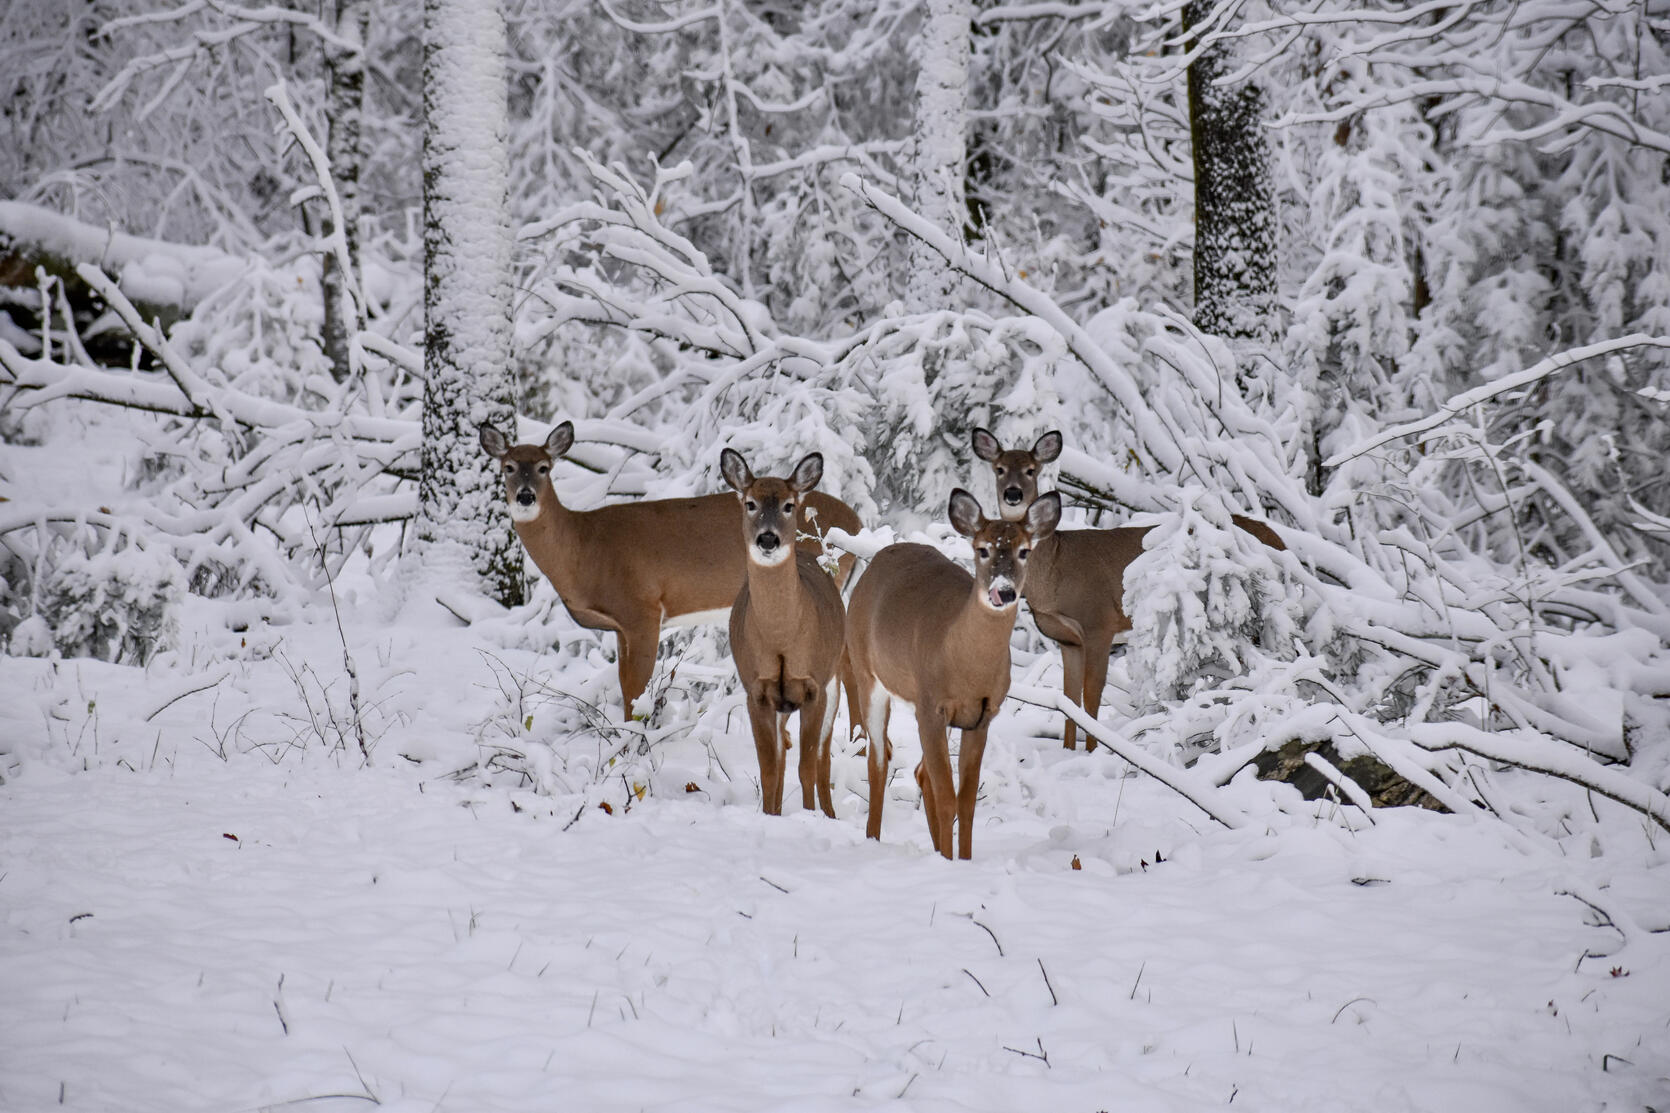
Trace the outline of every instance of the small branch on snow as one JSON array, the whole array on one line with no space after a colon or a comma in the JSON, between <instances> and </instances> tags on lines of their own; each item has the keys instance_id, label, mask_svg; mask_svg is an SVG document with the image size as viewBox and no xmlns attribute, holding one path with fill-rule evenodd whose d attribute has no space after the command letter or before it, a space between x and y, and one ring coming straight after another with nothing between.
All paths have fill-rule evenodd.
<instances>
[{"instance_id":1,"label":"small branch on snow","mask_svg":"<svg viewBox=\"0 0 1670 1113\"><path fill-rule=\"evenodd\" d=\"M192 678L184 688L170 694L156 704L141 718L147 723L178 701L191 695L217 686L231 674L232 669L230 665L224 665L206 678Z\"/></svg>"},{"instance_id":2,"label":"small branch on snow","mask_svg":"<svg viewBox=\"0 0 1670 1113\"><path fill-rule=\"evenodd\" d=\"M1037 962L1041 973L1052 1000L1052 1006L1059 1006L1059 1000L1049 978L1049 977L1040 957Z\"/></svg>"},{"instance_id":3,"label":"small branch on snow","mask_svg":"<svg viewBox=\"0 0 1670 1113\"><path fill-rule=\"evenodd\" d=\"M969 918L972 923L986 931L991 938L995 946L1000 957L1004 956L1004 952L1000 942L990 927L975 918L970 914Z\"/></svg>"},{"instance_id":4,"label":"small branch on snow","mask_svg":"<svg viewBox=\"0 0 1670 1113\"><path fill-rule=\"evenodd\" d=\"M1041 1038L1035 1038L1035 1042L1038 1049L1036 1053L1006 1046L1003 1049L1026 1058L1040 1059L1047 1067L1051 1066L1048 1055L1041 1042Z\"/></svg>"}]
</instances>

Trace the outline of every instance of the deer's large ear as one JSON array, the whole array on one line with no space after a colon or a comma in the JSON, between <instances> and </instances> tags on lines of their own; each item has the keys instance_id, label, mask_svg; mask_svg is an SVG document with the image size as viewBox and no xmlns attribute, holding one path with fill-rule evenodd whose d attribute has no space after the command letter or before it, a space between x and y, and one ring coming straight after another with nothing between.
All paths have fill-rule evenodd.
<instances>
[{"instance_id":1,"label":"deer's large ear","mask_svg":"<svg viewBox=\"0 0 1670 1113\"><path fill-rule=\"evenodd\" d=\"M796 466L789 480L790 487L798 493L803 494L813 489L820 480L823 472L823 458L821 453L813 452L804 457Z\"/></svg>"},{"instance_id":2,"label":"deer's large ear","mask_svg":"<svg viewBox=\"0 0 1670 1113\"><path fill-rule=\"evenodd\" d=\"M553 459L559 458L565 455L573 445L575 437L574 427L571 422L565 420L554 428L544 442L545 449Z\"/></svg>"},{"instance_id":3,"label":"deer's large ear","mask_svg":"<svg viewBox=\"0 0 1670 1113\"><path fill-rule=\"evenodd\" d=\"M507 452L509 447L504 435L487 423L483 423L478 428L479 438L481 447L487 454L496 459L502 459Z\"/></svg>"},{"instance_id":4,"label":"deer's large ear","mask_svg":"<svg viewBox=\"0 0 1670 1113\"><path fill-rule=\"evenodd\" d=\"M721 473L726 483L740 494L753 480L752 472L742 455L733 449L727 448L721 452L720 467Z\"/></svg>"},{"instance_id":5,"label":"deer's large ear","mask_svg":"<svg viewBox=\"0 0 1670 1113\"><path fill-rule=\"evenodd\" d=\"M976 498L964 489L958 488L951 493L948 508L948 513L950 521L956 531L964 536L973 537L979 530L985 519L981 508Z\"/></svg>"},{"instance_id":6,"label":"deer's large ear","mask_svg":"<svg viewBox=\"0 0 1670 1113\"><path fill-rule=\"evenodd\" d=\"M984 461L990 462L995 460L1002 450L999 441L990 431L977 426L972 432L971 439L972 448L976 457Z\"/></svg>"},{"instance_id":7,"label":"deer's large ear","mask_svg":"<svg viewBox=\"0 0 1670 1113\"><path fill-rule=\"evenodd\" d=\"M1032 450L1039 463L1048 463L1058 458L1064 446L1063 438L1060 431L1052 430L1040 436L1034 445Z\"/></svg>"},{"instance_id":8,"label":"deer's large ear","mask_svg":"<svg viewBox=\"0 0 1670 1113\"><path fill-rule=\"evenodd\" d=\"M1035 499L1027 509L1025 520L1027 530L1034 544L1053 534L1058 526L1062 510L1061 498L1059 492L1050 492Z\"/></svg>"}]
</instances>

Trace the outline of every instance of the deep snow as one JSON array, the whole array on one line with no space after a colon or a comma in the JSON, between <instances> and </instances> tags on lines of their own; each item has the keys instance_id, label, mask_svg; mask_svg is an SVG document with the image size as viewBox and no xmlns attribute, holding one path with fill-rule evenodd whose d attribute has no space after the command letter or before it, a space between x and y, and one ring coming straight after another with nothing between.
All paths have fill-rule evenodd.
<instances>
[{"instance_id":1,"label":"deep snow","mask_svg":"<svg viewBox=\"0 0 1670 1113\"><path fill-rule=\"evenodd\" d=\"M837 755L837 821L800 813L761 817L744 717L707 744L671 738L628 768L651 783L641 800L597 808L610 769L578 788L595 736L551 736L542 795L507 774L452 776L504 720L496 669L593 671L613 697L613 671L592 650L577 659L490 644L509 624L456 625L432 606L348 605L344 622L378 715L369 764L296 726L301 689L279 662L306 662L327 685L341 651L327 609L284 626L212 630L215 605L195 603L181 638L223 662L194 678L182 653L141 670L81 661L0 660L0 1108L105 1110L386 1109L435 1110L1189 1110L1216 1106L1289 1111L1664 1109L1670 1101L1670 934L1642 935L1625 946L1562 889L1590 885L1650 926L1666 919L1665 854L1622 809L1602 804L1605 834L1532 845L1500 824L1401 809L1364 818L1256 781L1228 787L1271 821L1228 832L1152 781L1125 776L1113 757L1062 752L1044 712L1010 705L993 733L972 863L948 863L932 853L909 775L916 745L904 736L881 843L863 840L862 762L847 745ZM220 676L221 681L144 717L177 693Z\"/></svg>"}]
</instances>

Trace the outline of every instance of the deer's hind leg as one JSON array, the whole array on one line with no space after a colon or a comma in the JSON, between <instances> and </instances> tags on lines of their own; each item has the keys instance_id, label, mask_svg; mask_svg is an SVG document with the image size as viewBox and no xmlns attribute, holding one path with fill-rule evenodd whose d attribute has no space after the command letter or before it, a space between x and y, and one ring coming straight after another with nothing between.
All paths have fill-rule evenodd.
<instances>
[{"instance_id":1,"label":"deer's hind leg","mask_svg":"<svg viewBox=\"0 0 1670 1113\"><path fill-rule=\"evenodd\" d=\"M1083 706L1088 716L1093 719L1097 717L1105 687L1110 664L1110 654L1118 633L1109 631L1097 631L1093 637L1087 638L1084 650L1085 665ZM1095 738L1086 733L1086 752L1093 751L1097 745Z\"/></svg>"},{"instance_id":2,"label":"deer's hind leg","mask_svg":"<svg viewBox=\"0 0 1670 1113\"><path fill-rule=\"evenodd\" d=\"M891 748L887 736L887 728L890 710L888 693L873 675L854 670L855 715L862 715L862 725L866 737L869 793L866 837L879 840Z\"/></svg>"},{"instance_id":3,"label":"deer's hind leg","mask_svg":"<svg viewBox=\"0 0 1670 1113\"><path fill-rule=\"evenodd\" d=\"M818 734L817 792L819 804L826 817L837 818L832 801L831 768L831 748L833 724L838 702L839 682L833 677L827 686Z\"/></svg>"},{"instance_id":4,"label":"deer's hind leg","mask_svg":"<svg viewBox=\"0 0 1670 1113\"><path fill-rule=\"evenodd\" d=\"M1034 619L1040 631L1047 637L1057 642L1062 653L1064 693L1071 702L1084 707L1087 652L1084 629L1078 623L1065 616L1035 612ZM1066 717L1063 729L1063 746L1068 749L1076 749L1077 726L1071 717ZM1087 738L1087 747L1094 747L1094 741Z\"/></svg>"},{"instance_id":5,"label":"deer's hind leg","mask_svg":"<svg viewBox=\"0 0 1670 1113\"><path fill-rule=\"evenodd\" d=\"M980 773L988 728L982 727L965 730L961 733L956 804L958 844L958 856L964 860L971 859L973 819L979 789Z\"/></svg>"}]
</instances>

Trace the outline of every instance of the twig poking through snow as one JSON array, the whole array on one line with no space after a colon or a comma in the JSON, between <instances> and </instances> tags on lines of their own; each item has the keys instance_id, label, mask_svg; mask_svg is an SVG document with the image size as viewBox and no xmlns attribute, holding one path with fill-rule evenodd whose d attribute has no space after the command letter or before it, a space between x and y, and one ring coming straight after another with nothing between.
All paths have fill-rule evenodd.
<instances>
[{"instance_id":1,"label":"twig poking through snow","mask_svg":"<svg viewBox=\"0 0 1670 1113\"><path fill-rule=\"evenodd\" d=\"M992 939L1000 957L1004 956L1004 952L1000 942L991 928L974 918L970 915L971 922L983 929Z\"/></svg>"},{"instance_id":2,"label":"twig poking through snow","mask_svg":"<svg viewBox=\"0 0 1670 1113\"><path fill-rule=\"evenodd\" d=\"M1038 1049L1036 1053L1006 1046L1003 1049L1024 1057L1038 1059L1048 1067L1050 1066L1049 1057L1042 1045L1041 1038L1034 1038Z\"/></svg>"},{"instance_id":3,"label":"twig poking through snow","mask_svg":"<svg viewBox=\"0 0 1670 1113\"><path fill-rule=\"evenodd\" d=\"M1059 1006L1059 1000L1053 988L1046 970L1040 957L1037 962L1046 985L1051 997L1053 1006Z\"/></svg>"},{"instance_id":4,"label":"twig poking through snow","mask_svg":"<svg viewBox=\"0 0 1670 1113\"><path fill-rule=\"evenodd\" d=\"M178 701L188 696L217 686L230 675L231 667L227 665L219 668L205 678L193 677L184 688L169 694L142 717L144 722L148 722Z\"/></svg>"}]
</instances>

